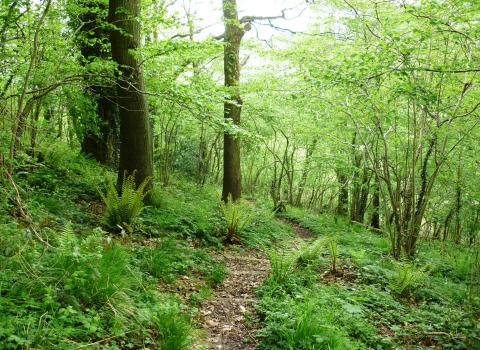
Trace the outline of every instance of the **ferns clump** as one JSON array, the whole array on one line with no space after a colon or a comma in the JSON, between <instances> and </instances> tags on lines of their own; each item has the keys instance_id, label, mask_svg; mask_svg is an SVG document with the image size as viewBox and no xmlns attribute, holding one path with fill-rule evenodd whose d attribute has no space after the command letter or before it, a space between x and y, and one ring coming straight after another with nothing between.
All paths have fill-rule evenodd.
<instances>
[{"instance_id":1,"label":"ferns clump","mask_svg":"<svg viewBox=\"0 0 480 350\"><path fill-rule=\"evenodd\" d=\"M305 244L299 249L298 263L300 266L307 265L311 263L318 259L325 246L326 242L324 239L318 238L314 242Z\"/></svg>"},{"instance_id":2,"label":"ferns clump","mask_svg":"<svg viewBox=\"0 0 480 350\"><path fill-rule=\"evenodd\" d=\"M397 295L404 297L409 295L410 293L421 285L423 281L429 274L433 268L430 264L425 265L420 267L414 263L409 261L407 257L402 257L400 261L393 261L395 267L395 271L389 278L389 284L392 292Z\"/></svg>"},{"instance_id":3,"label":"ferns clump","mask_svg":"<svg viewBox=\"0 0 480 350\"><path fill-rule=\"evenodd\" d=\"M231 194L229 194L226 202L219 200L221 208L227 227L228 232L227 234L226 241L229 243L238 243L240 240L240 235L243 230L251 221L253 217L253 214L250 214L248 205L238 200L234 201Z\"/></svg>"},{"instance_id":4,"label":"ferns clump","mask_svg":"<svg viewBox=\"0 0 480 350\"><path fill-rule=\"evenodd\" d=\"M105 186L106 194L97 188L106 205L105 220L105 224L112 229L116 229L120 227L127 227L129 232L133 230L133 226L140 213L144 207L143 199L147 195L149 191L144 192L145 186L151 181L152 177L147 177L136 189L135 177L136 171L127 176L127 172L125 170L123 177L123 181L121 190L121 194L119 194L113 182L112 178L107 177L107 183Z\"/></svg>"}]
</instances>

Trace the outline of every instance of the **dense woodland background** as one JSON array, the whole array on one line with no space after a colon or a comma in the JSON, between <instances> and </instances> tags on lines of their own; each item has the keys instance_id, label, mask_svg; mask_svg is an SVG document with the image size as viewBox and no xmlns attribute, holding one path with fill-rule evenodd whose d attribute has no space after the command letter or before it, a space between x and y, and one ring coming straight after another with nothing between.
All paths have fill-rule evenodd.
<instances>
[{"instance_id":1,"label":"dense woodland background","mask_svg":"<svg viewBox=\"0 0 480 350\"><path fill-rule=\"evenodd\" d=\"M114 0L2 0L0 7L0 156L1 184L0 208L5 229L0 234L4 255L9 257L17 233L44 245L43 228L56 229L71 220L75 230L82 230L73 217L56 221L45 213L61 211L62 202L70 197L68 182L80 175L85 196L77 195L75 204L100 201L96 188L103 188L105 174L117 173L114 186L121 191L126 174L136 173L136 183L151 191L145 200L154 207L160 205L159 193L180 195L186 185L212 193L222 187L221 199L228 204L228 196L266 203L266 211L306 213L328 219L331 224L354 225L365 230L364 234L386 236L388 253L397 260L417 258L425 243L433 244L439 252L445 244L465 248L471 277L477 265L480 224L480 89L480 5L477 0L373 1L364 0L284 1L284 8L268 16L255 14L255 8L239 14L235 0L225 0L209 5L194 1ZM222 24L214 36L195 12L202 6L210 6ZM478 346L478 313L472 313L470 340L451 343L461 349ZM201 203L197 197L182 198L186 206ZM77 166L58 172L57 165L71 162ZM177 219L187 227L193 218L186 216ZM298 32L294 21L310 23ZM232 233L227 243L239 243ZM271 38L258 35L267 28ZM288 218L298 221L302 213ZM19 340L17 346L30 348ZM381 343L372 339L368 346Z\"/></svg>"}]
</instances>

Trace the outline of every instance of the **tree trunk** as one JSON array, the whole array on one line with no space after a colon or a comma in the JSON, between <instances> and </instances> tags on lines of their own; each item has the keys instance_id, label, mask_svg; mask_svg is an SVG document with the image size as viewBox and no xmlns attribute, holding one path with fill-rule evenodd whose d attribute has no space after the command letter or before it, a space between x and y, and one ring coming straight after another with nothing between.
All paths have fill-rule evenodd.
<instances>
[{"instance_id":1,"label":"tree trunk","mask_svg":"<svg viewBox=\"0 0 480 350\"><path fill-rule=\"evenodd\" d=\"M116 93L114 84L107 86L100 86L97 84L90 84L87 80L88 87L84 94L96 103L96 113L98 120L96 127L93 128L88 125L88 120L83 133L83 138L81 144L81 153L92 155L99 163L118 167L119 149L119 109L116 100ZM89 40L78 40L83 59L82 64L90 63L98 58L109 60L112 53L104 49L109 43L107 33L102 24L106 19L101 14L106 8L109 4L90 0L80 0L78 5L84 7L88 10L81 14L79 18L83 23L81 30L81 35Z\"/></svg>"},{"instance_id":2,"label":"tree trunk","mask_svg":"<svg viewBox=\"0 0 480 350\"><path fill-rule=\"evenodd\" d=\"M301 179L299 183L297 195L296 196L295 205L299 207L301 206L302 199L307 180L308 175L310 170L311 162L312 155L317 143L318 139L314 139L311 145L307 148L304 166L302 173Z\"/></svg>"},{"instance_id":3,"label":"tree trunk","mask_svg":"<svg viewBox=\"0 0 480 350\"><path fill-rule=\"evenodd\" d=\"M115 28L110 31L110 36L112 55L113 60L118 64L119 73L117 77L117 92L121 123L120 132L120 158L117 187L121 189L124 171L131 175L136 169L136 185L140 184L148 177L153 176L153 155L152 130L148 112L145 90L145 86L139 60L130 52L139 48L140 44L140 26L137 18L140 12L140 0L109 0L109 21ZM153 185L151 181L146 190L151 189Z\"/></svg>"},{"instance_id":4,"label":"tree trunk","mask_svg":"<svg viewBox=\"0 0 480 350\"><path fill-rule=\"evenodd\" d=\"M91 130L86 130L81 143L81 153L86 154L91 154L95 160L104 165L118 166L119 150L118 129L119 125L119 110L115 100L115 96L107 96L110 94L106 91L99 91L100 89L96 87L92 87L89 93L96 101L97 107L96 111L100 125L98 127L98 132ZM113 92L114 88L109 90Z\"/></svg>"},{"instance_id":5,"label":"tree trunk","mask_svg":"<svg viewBox=\"0 0 480 350\"><path fill-rule=\"evenodd\" d=\"M379 187L380 185L378 181L378 179L374 186L374 190L372 200L373 211L372 213L370 226L374 229L379 230L380 228L380 191Z\"/></svg>"},{"instance_id":6,"label":"tree trunk","mask_svg":"<svg viewBox=\"0 0 480 350\"><path fill-rule=\"evenodd\" d=\"M462 206L462 192L460 183L461 179L461 169L460 162L457 166L457 181L455 191L455 223L453 235L453 241L457 244L459 244L461 240L461 218L460 218Z\"/></svg>"},{"instance_id":7,"label":"tree trunk","mask_svg":"<svg viewBox=\"0 0 480 350\"><path fill-rule=\"evenodd\" d=\"M37 136L37 124L39 119L41 108L41 101L37 100L35 108L35 112L32 114L31 127L30 145L31 155L33 156L37 155L36 154Z\"/></svg>"},{"instance_id":8,"label":"tree trunk","mask_svg":"<svg viewBox=\"0 0 480 350\"><path fill-rule=\"evenodd\" d=\"M348 212L348 179L346 175L340 170L336 168L337 176L337 180L339 184L340 187L338 195L338 202L336 210L336 214L341 216L345 216Z\"/></svg>"},{"instance_id":9,"label":"tree trunk","mask_svg":"<svg viewBox=\"0 0 480 350\"><path fill-rule=\"evenodd\" d=\"M239 91L240 66L239 59L239 54L240 44L248 24L244 27L240 26L237 7L236 0L223 0L223 10L225 30L224 59L224 66L225 86L228 90L230 97L224 103L224 118L236 125L240 125L241 108L243 103ZM238 136L225 131L224 136L224 172L222 198L225 202L231 193L233 201L240 198L242 189L242 181L240 157L240 140Z\"/></svg>"}]
</instances>

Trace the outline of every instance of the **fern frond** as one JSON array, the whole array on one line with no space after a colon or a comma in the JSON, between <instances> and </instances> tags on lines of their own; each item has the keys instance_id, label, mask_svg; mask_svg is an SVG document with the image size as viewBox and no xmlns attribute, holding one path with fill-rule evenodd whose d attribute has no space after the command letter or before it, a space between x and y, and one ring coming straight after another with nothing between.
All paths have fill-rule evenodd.
<instances>
[{"instance_id":1,"label":"fern frond","mask_svg":"<svg viewBox=\"0 0 480 350\"><path fill-rule=\"evenodd\" d=\"M409 260L407 256L402 256L399 261L394 261L395 272L390 276L389 281L390 287L392 292L400 296L406 296L411 293L414 289L418 287L429 274L434 267L434 266L427 264L420 267L415 264Z\"/></svg>"},{"instance_id":2,"label":"fern frond","mask_svg":"<svg viewBox=\"0 0 480 350\"><path fill-rule=\"evenodd\" d=\"M251 221L253 218L253 213L251 214L248 213L249 209L248 205L245 204L238 200L234 201L230 193L227 198L227 202L225 202L218 196L221 209L227 226L228 232L227 239L231 241L237 241L241 233Z\"/></svg>"},{"instance_id":3,"label":"fern frond","mask_svg":"<svg viewBox=\"0 0 480 350\"><path fill-rule=\"evenodd\" d=\"M324 239L318 238L312 243L305 243L299 250L298 262L301 265L310 263L314 261L320 256L320 252L322 251L326 244L326 240Z\"/></svg>"},{"instance_id":4,"label":"fern frond","mask_svg":"<svg viewBox=\"0 0 480 350\"><path fill-rule=\"evenodd\" d=\"M326 233L326 237L327 243L329 249L331 262L331 268L332 272L336 272L337 263L339 256L338 248L336 243L328 233Z\"/></svg>"},{"instance_id":5,"label":"fern frond","mask_svg":"<svg viewBox=\"0 0 480 350\"><path fill-rule=\"evenodd\" d=\"M110 228L115 229L125 224L131 228L144 207L143 200L149 191L144 192L145 188L152 179L152 177L146 177L142 183L136 188L135 177L137 172L136 170L129 176L125 170L121 189L121 196L117 191L112 179L107 177L106 194L98 190L107 207L105 215L105 222Z\"/></svg>"},{"instance_id":6,"label":"fern frond","mask_svg":"<svg viewBox=\"0 0 480 350\"><path fill-rule=\"evenodd\" d=\"M55 246L63 249L72 248L75 244L77 240L77 236L74 233L71 222L69 220L59 231L55 231L47 227L45 230L49 232L49 238L53 241Z\"/></svg>"}]
</instances>

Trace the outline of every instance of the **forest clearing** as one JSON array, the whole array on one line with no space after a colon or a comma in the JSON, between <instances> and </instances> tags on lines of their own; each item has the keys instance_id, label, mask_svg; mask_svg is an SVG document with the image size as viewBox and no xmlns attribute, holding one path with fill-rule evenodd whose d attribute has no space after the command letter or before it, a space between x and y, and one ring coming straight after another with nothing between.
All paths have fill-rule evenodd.
<instances>
[{"instance_id":1,"label":"forest clearing","mask_svg":"<svg viewBox=\"0 0 480 350\"><path fill-rule=\"evenodd\" d=\"M366 349L480 349L480 161L478 156L480 111L480 7L477 0L264 0L218 0L209 3L195 0L5 0L0 7L0 349L325 350Z\"/></svg>"}]
</instances>

